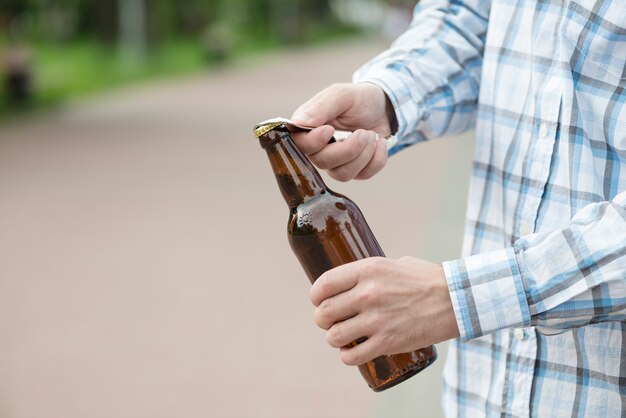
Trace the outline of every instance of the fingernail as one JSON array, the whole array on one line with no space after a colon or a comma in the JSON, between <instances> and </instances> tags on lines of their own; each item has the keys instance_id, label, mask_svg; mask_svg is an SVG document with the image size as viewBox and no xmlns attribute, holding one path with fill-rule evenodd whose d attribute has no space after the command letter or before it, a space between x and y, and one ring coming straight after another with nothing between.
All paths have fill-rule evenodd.
<instances>
[{"instance_id":1,"label":"fingernail","mask_svg":"<svg viewBox=\"0 0 626 418\"><path fill-rule=\"evenodd\" d=\"M312 116L306 111L299 111L292 116L292 120L303 125L310 125L312 121L311 122Z\"/></svg>"}]
</instances>

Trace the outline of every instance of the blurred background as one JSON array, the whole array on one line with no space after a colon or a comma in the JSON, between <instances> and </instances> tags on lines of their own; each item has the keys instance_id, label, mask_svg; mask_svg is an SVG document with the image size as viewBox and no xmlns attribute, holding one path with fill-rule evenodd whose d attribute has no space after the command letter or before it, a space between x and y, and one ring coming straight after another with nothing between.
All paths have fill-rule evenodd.
<instances>
[{"instance_id":1,"label":"blurred background","mask_svg":"<svg viewBox=\"0 0 626 418\"><path fill-rule=\"evenodd\" d=\"M285 230L288 213L263 152L251 132L255 122L276 116L289 116L296 107L332 82L348 82L354 69L387 47L410 23L413 1L349 0L2 0L0 7L0 375L0 418L277 417L441 417L439 396L446 344L439 345L440 359L425 372L379 395L370 391L355 368L344 366L313 322L307 281L288 245ZM472 134L420 144L393 157L384 171L369 181L340 184L327 178L330 187L356 200L389 257L411 255L437 262L459 257L472 149Z\"/></svg>"}]
</instances>

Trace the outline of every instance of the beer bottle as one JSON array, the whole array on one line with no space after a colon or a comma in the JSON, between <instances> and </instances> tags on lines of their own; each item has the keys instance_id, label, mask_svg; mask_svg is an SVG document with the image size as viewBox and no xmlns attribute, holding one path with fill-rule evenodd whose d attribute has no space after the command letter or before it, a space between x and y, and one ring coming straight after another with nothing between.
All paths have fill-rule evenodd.
<instances>
[{"instance_id":1,"label":"beer bottle","mask_svg":"<svg viewBox=\"0 0 626 418\"><path fill-rule=\"evenodd\" d=\"M324 272L340 265L368 257L385 256L357 205L350 199L329 189L318 172L307 158L295 146L285 122L269 123L255 126L255 134L260 141L260 145L266 152L280 190L289 208L288 229L288 239L291 247L312 284ZM436 360L437 354L434 345L414 352L392 355L383 355L358 367L370 388L377 392L391 387L418 373ZM353 346L364 341L366 336L350 344Z\"/></svg>"}]
</instances>

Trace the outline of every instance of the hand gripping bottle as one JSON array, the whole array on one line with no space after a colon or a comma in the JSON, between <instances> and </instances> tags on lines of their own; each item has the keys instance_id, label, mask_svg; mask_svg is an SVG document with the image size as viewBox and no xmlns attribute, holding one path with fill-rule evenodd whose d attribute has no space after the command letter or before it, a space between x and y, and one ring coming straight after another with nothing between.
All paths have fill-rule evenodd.
<instances>
[{"instance_id":1,"label":"hand gripping bottle","mask_svg":"<svg viewBox=\"0 0 626 418\"><path fill-rule=\"evenodd\" d=\"M329 189L318 172L306 157L298 150L293 142L284 119L263 122L255 127L254 131L267 155L281 193L289 208L288 229L288 239L291 247L312 284L324 272L340 265L368 257L384 255L358 206L350 199ZM358 367L370 388L378 392L398 384L420 372L436 360L437 354L434 345L413 352L391 355L383 355ZM366 340L365 336L350 344L355 345Z\"/></svg>"}]
</instances>

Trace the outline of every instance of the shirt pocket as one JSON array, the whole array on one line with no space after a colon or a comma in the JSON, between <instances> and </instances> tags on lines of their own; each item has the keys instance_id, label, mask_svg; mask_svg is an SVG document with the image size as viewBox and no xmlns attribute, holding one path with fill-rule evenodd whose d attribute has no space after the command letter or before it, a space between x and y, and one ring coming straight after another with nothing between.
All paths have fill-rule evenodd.
<instances>
[{"instance_id":1,"label":"shirt pocket","mask_svg":"<svg viewBox=\"0 0 626 418\"><path fill-rule=\"evenodd\" d=\"M601 88L607 88L623 86L626 78L626 0L615 0L611 1L599 0L569 0L567 5L561 30L563 51L572 71L573 78L588 84L595 84Z\"/></svg>"}]
</instances>

